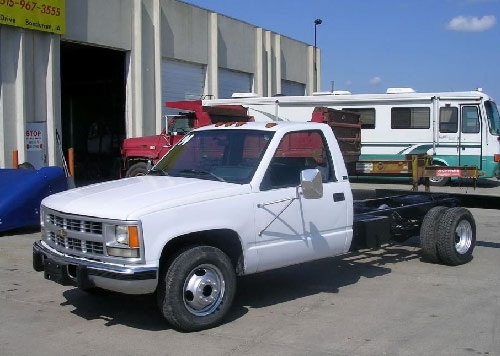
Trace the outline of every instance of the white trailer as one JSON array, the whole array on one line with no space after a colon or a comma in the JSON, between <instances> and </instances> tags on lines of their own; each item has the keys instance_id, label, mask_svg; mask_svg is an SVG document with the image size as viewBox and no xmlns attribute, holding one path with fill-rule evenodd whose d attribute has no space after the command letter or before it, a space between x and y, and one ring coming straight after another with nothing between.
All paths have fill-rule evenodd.
<instances>
[{"instance_id":1,"label":"white trailer","mask_svg":"<svg viewBox=\"0 0 500 356\"><path fill-rule=\"evenodd\" d=\"M500 117L496 104L491 97L481 91L416 93L412 88L389 88L385 94L354 94L344 91L321 93L310 96L292 96L260 97L253 95L235 94L232 99L202 101L205 106L233 105L237 104L248 108L248 114L254 117L255 121L298 121L309 120L315 107L325 107L356 112L360 115L362 123L362 138L361 160L401 160L408 154L428 154L433 156L433 164L444 166L476 166L481 172L483 178L500 177ZM430 179L433 185L445 185L450 178L435 177Z\"/></svg>"}]
</instances>

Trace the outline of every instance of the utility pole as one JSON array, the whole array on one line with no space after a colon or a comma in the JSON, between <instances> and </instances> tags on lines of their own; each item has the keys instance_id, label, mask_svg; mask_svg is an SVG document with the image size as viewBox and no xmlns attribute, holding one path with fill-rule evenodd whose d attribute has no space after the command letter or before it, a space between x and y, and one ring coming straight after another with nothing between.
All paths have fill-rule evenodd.
<instances>
[{"instance_id":1,"label":"utility pole","mask_svg":"<svg viewBox=\"0 0 500 356\"><path fill-rule=\"evenodd\" d=\"M314 86L313 91L318 91L317 84L317 74L318 76L317 69L317 26L321 24L322 24L322 20L318 18L314 20L314 50L313 57L314 77Z\"/></svg>"}]
</instances>

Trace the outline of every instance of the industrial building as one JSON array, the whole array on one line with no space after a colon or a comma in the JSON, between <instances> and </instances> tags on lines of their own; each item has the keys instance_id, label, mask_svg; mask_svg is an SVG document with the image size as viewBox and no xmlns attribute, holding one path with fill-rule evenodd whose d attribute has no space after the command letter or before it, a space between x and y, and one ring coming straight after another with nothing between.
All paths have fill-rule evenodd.
<instances>
[{"instance_id":1,"label":"industrial building","mask_svg":"<svg viewBox=\"0 0 500 356\"><path fill-rule=\"evenodd\" d=\"M103 178L114 178L120 155L120 143L123 138L158 134L164 125L162 118L167 112L165 101L207 98L229 98L233 92L253 92L264 96L281 95L308 95L320 88L320 52L315 46L292 39L260 27L176 0L41 0L28 12L20 8L19 2L12 2L12 8L0 7L0 168L11 168L15 159L12 151L18 150L18 162L30 162L35 168L62 164L62 152L74 147L76 174L85 175L97 165ZM43 12L50 16L28 20L20 17Z\"/></svg>"}]
</instances>

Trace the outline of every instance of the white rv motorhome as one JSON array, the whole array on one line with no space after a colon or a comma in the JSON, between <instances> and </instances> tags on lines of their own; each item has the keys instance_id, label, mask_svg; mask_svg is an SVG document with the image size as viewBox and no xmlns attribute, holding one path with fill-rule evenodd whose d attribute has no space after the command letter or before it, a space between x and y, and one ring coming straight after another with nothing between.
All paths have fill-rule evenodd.
<instances>
[{"instance_id":1,"label":"white rv motorhome","mask_svg":"<svg viewBox=\"0 0 500 356\"><path fill-rule=\"evenodd\" d=\"M347 91L322 93L310 96L290 96L260 97L253 95L235 94L232 99L208 100L203 101L203 105L208 106L237 104L248 108L248 114L254 117L255 121L309 121L314 108L323 107L358 112L362 122L362 139L361 160L385 160L404 159L405 154L415 154L426 153L433 156L433 164L445 166L476 166L483 173L482 178L500 177L500 118L498 109L493 99L481 91L416 93L412 88L389 88L385 94L352 94ZM450 178L437 177L430 180L432 185L445 185Z\"/></svg>"}]
</instances>

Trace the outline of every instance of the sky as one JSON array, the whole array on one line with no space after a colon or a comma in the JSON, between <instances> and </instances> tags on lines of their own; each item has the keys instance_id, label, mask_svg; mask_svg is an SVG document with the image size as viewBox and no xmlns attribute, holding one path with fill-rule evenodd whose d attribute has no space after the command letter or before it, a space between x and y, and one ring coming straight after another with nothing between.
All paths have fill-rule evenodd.
<instances>
[{"instance_id":1,"label":"sky","mask_svg":"<svg viewBox=\"0 0 500 356\"><path fill-rule=\"evenodd\" d=\"M355 94L366 93L383 93L390 87L410 87L419 92L444 91L467 91L481 88L500 104L500 0L253 0L249 1L233 0L183 0L188 3L216 12L314 46L314 19L321 19L322 23L316 27L316 42L321 51L322 91L347 90Z\"/></svg>"}]
</instances>

